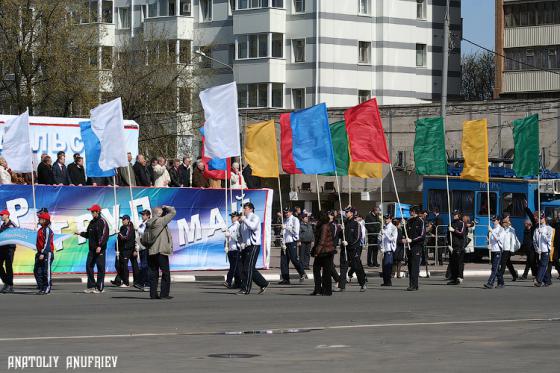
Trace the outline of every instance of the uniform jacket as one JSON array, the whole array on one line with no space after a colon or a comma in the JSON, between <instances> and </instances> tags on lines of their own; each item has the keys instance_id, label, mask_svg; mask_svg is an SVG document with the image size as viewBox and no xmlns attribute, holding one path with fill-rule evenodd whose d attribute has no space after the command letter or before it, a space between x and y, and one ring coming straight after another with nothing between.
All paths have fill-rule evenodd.
<instances>
[{"instance_id":1,"label":"uniform jacket","mask_svg":"<svg viewBox=\"0 0 560 373\"><path fill-rule=\"evenodd\" d=\"M397 242L398 236L398 230L396 226L389 222L381 231L382 235L381 248L382 252L392 252L396 251Z\"/></svg>"},{"instance_id":2,"label":"uniform jacket","mask_svg":"<svg viewBox=\"0 0 560 373\"><path fill-rule=\"evenodd\" d=\"M97 247L101 247L102 252L106 250L109 236L109 227L107 221L103 217L99 216L99 217L92 219L89 223L86 232L79 233L81 234L79 235L89 240L89 250L95 251Z\"/></svg>"},{"instance_id":3,"label":"uniform jacket","mask_svg":"<svg viewBox=\"0 0 560 373\"><path fill-rule=\"evenodd\" d=\"M138 251L141 251L146 249L146 247L141 244L141 237L143 236L146 226L146 222L142 221L139 225L137 230L136 239L136 244L138 247Z\"/></svg>"},{"instance_id":4,"label":"uniform jacket","mask_svg":"<svg viewBox=\"0 0 560 373\"><path fill-rule=\"evenodd\" d=\"M66 165L62 164L57 161L53 164L52 168L53 176L54 176L55 184L59 184L68 185L70 184L70 181Z\"/></svg>"},{"instance_id":5,"label":"uniform jacket","mask_svg":"<svg viewBox=\"0 0 560 373\"><path fill-rule=\"evenodd\" d=\"M552 246L554 232L553 228L547 225L541 225L541 227L537 228L535 231L533 240L536 252L540 254L543 253L550 253Z\"/></svg>"},{"instance_id":6,"label":"uniform jacket","mask_svg":"<svg viewBox=\"0 0 560 373\"><path fill-rule=\"evenodd\" d=\"M301 222L300 227L299 237L301 242L313 242L315 239L315 230L313 225L314 224Z\"/></svg>"},{"instance_id":7,"label":"uniform jacket","mask_svg":"<svg viewBox=\"0 0 560 373\"><path fill-rule=\"evenodd\" d=\"M235 251L239 250L240 240L240 223L236 220L228 229L230 236L228 244L228 249L231 251Z\"/></svg>"},{"instance_id":8,"label":"uniform jacket","mask_svg":"<svg viewBox=\"0 0 560 373\"><path fill-rule=\"evenodd\" d=\"M468 229L466 225L461 219L456 219L451 223L451 227L456 231L452 232L449 232L451 236L451 243L453 250L463 250L465 246L465 238L468 233Z\"/></svg>"},{"instance_id":9,"label":"uniform jacket","mask_svg":"<svg viewBox=\"0 0 560 373\"><path fill-rule=\"evenodd\" d=\"M503 250L504 232L503 228L502 226L498 226L494 228L491 230L489 238L491 252L500 252Z\"/></svg>"},{"instance_id":10,"label":"uniform jacket","mask_svg":"<svg viewBox=\"0 0 560 373\"><path fill-rule=\"evenodd\" d=\"M37 233L36 247L39 254L45 255L49 252L54 253L54 233L50 227L46 226L47 227L40 227Z\"/></svg>"},{"instance_id":11,"label":"uniform jacket","mask_svg":"<svg viewBox=\"0 0 560 373\"><path fill-rule=\"evenodd\" d=\"M408 220L407 224L408 232L408 236L412 241L410 245L413 246L422 246L424 243L426 232L424 220L419 217L415 217Z\"/></svg>"},{"instance_id":12,"label":"uniform jacket","mask_svg":"<svg viewBox=\"0 0 560 373\"><path fill-rule=\"evenodd\" d=\"M10 228L16 228L15 224L10 220L6 223L2 222L2 223L0 226L0 233ZM4 245L0 246L0 250L5 249L16 249L16 245L15 244L12 244L8 245Z\"/></svg>"},{"instance_id":13,"label":"uniform jacket","mask_svg":"<svg viewBox=\"0 0 560 373\"><path fill-rule=\"evenodd\" d=\"M361 231L361 227L359 223L353 218L351 219L347 219L344 224L345 228L345 237L349 248L356 249L360 248Z\"/></svg>"},{"instance_id":14,"label":"uniform jacket","mask_svg":"<svg viewBox=\"0 0 560 373\"><path fill-rule=\"evenodd\" d=\"M254 213L247 215L241 224L240 233L240 243L246 246L257 246L261 245L261 225L260 218Z\"/></svg>"},{"instance_id":15,"label":"uniform jacket","mask_svg":"<svg viewBox=\"0 0 560 373\"><path fill-rule=\"evenodd\" d=\"M124 251L132 251L135 249L136 241L136 233L133 224L130 222L129 224L121 226L118 235L118 248L121 252Z\"/></svg>"},{"instance_id":16,"label":"uniform jacket","mask_svg":"<svg viewBox=\"0 0 560 373\"><path fill-rule=\"evenodd\" d=\"M291 243L299 241L300 223L299 219L292 215L292 216L288 217L284 219L284 223L285 227L283 233L285 243Z\"/></svg>"},{"instance_id":17,"label":"uniform jacket","mask_svg":"<svg viewBox=\"0 0 560 373\"><path fill-rule=\"evenodd\" d=\"M176 214L176 210L172 207L168 207L164 216L158 217L154 217L146 222L146 231L150 230L153 237L157 237L154 242L149 248L149 255L161 254L164 255L171 255L173 252L173 243L171 234L169 230L168 225Z\"/></svg>"},{"instance_id":18,"label":"uniform jacket","mask_svg":"<svg viewBox=\"0 0 560 373\"><path fill-rule=\"evenodd\" d=\"M520 247L520 244L518 239L517 238L514 227L509 226L511 227L504 228L504 232L503 251L509 251L513 253L517 251Z\"/></svg>"}]
</instances>

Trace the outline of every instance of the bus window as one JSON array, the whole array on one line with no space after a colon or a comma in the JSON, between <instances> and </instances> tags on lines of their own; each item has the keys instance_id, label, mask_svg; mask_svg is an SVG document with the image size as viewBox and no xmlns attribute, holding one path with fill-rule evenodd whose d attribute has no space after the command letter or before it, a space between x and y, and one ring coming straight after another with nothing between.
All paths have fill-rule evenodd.
<instances>
[{"instance_id":1,"label":"bus window","mask_svg":"<svg viewBox=\"0 0 560 373\"><path fill-rule=\"evenodd\" d=\"M480 193L479 194L479 202L478 215L480 215L484 216L488 215L488 198L486 193L482 192ZM497 197L495 192L491 192L490 195L490 215L495 215L496 213L496 209Z\"/></svg>"},{"instance_id":2,"label":"bus window","mask_svg":"<svg viewBox=\"0 0 560 373\"><path fill-rule=\"evenodd\" d=\"M471 216L474 210L474 192L470 191L452 191L452 206L453 210L460 210L463 214Z\"/></svg>"},{"instance_id":3,"label":"bus window","mask_svg":"<svg viewBox=\"0 0 560 373\"><path fill-rule=\"evenodd\" d=\"M441 212L448 212L447 201L447 191L440 189L433 189L428 191L428 210L433 211L437 208Z\"/></svg>"},{"instance_id":4,"label":"bus window","mask_svg":"<svg viewBox=\"0 0 560 373\"><path fill-rule=\"evenodd\" d=\"M524 217L525 215L524 201L526 200L526 195L523 193L513 193L507 192L502 194L502 215L506 213L513 217Z\"/></svg>"}]
</instances>

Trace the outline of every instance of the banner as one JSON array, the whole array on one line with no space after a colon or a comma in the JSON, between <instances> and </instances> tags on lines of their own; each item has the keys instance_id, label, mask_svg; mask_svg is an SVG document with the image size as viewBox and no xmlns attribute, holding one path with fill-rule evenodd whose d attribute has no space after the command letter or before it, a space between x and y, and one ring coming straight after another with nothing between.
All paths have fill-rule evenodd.
<instances>
[{"instance_id":1,"label":"banner","mask_svg":"<svg viewBox=\"0 0 560 373\"><path fill-rule=\"evenodd\" d=\"M116 235L115 218L126 214L130 215L136 228L141 220L140 211L167 204L176 208L177 214L169 226L173 241L173 254L170 258L171 270L216 270L230 268L224 251L225 239L223 230L230 226L230 218L225 215L224 189L170 188L133 188L133 200L131 204L129 188L117 188L118 205L114 206L113 187L40 186L36 186L37 208L47 208L52 218L52 228L55 233L55 257L52 267L54 273L85 273L85 263L88 252L88 241L72 234L76 231L84 232L92 215L85 209L96 203L102 207L102 214L110 226L110 236L106 255L108 272L114 272L115 247ZM19 228L8 229L0 234L0 245L17 244L14 261L14 273L27 274L33 273L36 234L35 221L32 205L32 186L18 185L3 185L0 189L0 208L9 210L11 219ZM262 249L256 266L260 268L268 268L270 260L272 191L267 189L260 190L232 190L233 197L230 211L242 211L242 205L246 202L252 202L255 206L255 212L262 221Z\"/></svg>"}]
</instances>

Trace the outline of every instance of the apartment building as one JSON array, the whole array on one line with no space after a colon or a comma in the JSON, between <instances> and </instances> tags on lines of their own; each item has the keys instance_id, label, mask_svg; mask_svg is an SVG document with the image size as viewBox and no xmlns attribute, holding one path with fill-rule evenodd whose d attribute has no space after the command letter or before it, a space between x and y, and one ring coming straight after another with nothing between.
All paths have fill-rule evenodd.
<instances>
[{"instance_id":1,"label":"apartment building","mask_svg":"<svg viewBox=\"0 0 560 373\"><path fill-rule=\"evenodd\" d=\"M542 0L496 0L496 51L505 58L498 57L496 65L496 81L495 96L509 98L556 97L560 97L560 0Z\"/></svg>"}]
</instances>

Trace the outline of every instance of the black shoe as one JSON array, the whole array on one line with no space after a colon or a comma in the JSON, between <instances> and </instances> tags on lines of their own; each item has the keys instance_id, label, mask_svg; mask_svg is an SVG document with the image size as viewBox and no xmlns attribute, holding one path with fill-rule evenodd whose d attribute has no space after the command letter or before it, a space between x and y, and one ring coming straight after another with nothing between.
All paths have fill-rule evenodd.
<instances>
[{"instance_id":1,"label":"black shoe","mask_svg":"<svg viewBox=\"0 0 560 373\"><path fill-rule=\"evenodd\" d=\"M483 286L485 287L483 288L489 289L493 289L493 285L491 285L487 283L486 282Z\"/></svg>"},{"instance_id":2,"label":"black shoe","mask_svg":"<svg viewBox=\"0 0 560 373\"><path fill-rule=\"evenodd\" d=\"M300 276L299 281L302 282L307 279L308 279L308 277L306 273L304 273L304 274Z\"/></svg>"},{"instance_id":3,"label":"black shoe","mask_svg":"<svg viewBox=\"0 0 560 373\"><path fill-rule=\"evenodd\" d=\"M536 282L534 284L535 287L541 287L544 285L542 283Z\"/></svg>"},{"instance_id":4,"label":"black shoe","mask_svg":"<svg viewBox=\"0 0 560 373\"><path fill-rule=\"evenodd\" d=\"M380 286L386 287L391 286L393 285L390 283L382 283Z\"/></svg>"},{"instance_id":5,"label":"black shoe","mask_svg":"<svg viewBox=\"0 0 560 373\"><path fill-rule=\"evenodd\" d=\"M160 299L162 298L158 295L154 296L150 296L151 299Z\"/></svg>"},{"instance_id":6,"label":"black shoe","mask_svg":"<svg viewBox=\"0 0 560 373\"><path fill-rule=\"evenodd\" d=\"M520 279L523 280L527 280L527 275L522 275Z\"/></svg>"},{"instance_id":7,"label":"black shoe","mask_svg":"<svg viewBox=\"0 0 560 373\"><path fill-rule=\"evenodd\" d=\"M142 285L138 284L134 284L133 287L140 290L143 290L144 287Z\"/></svg>"},{"instance_id":8,"label":"black shoe","mask_svg":"<svg viewBox=\"0 0 560 373\"><path fill-rule=\"evenodd\" d=\"M164 299L169 300L175 298L172 296L168 296L170 295L166 296L160 297L160 299Z\"/></svg>"},{"instance_id":9,"label":"black shoe","mask_svg":"<svg viewBox=\"0 0 560 373\"><path fill-rule=\"evenodd\" d=\"M380 264L375 264L373 265L375 268L379 268L380 266Z\"/></svg>"},{"instance_id":10,"label":"black shoe","mask_svg":"<svg viewBox=\"0 0 560 373\"><path fill-rule=\"evenodd\" d=\"M290 281L286 280L280 280L282 281L278 282L278 285L290 285Z\"/></svg>"},{"instance_id":11,"label":"black shoe","mask_svg":"<svg viewBox=\"0 0 560 373\"><path fill-rule=\"evenodd\" d=\"M496 287L496 288L501 289L505 287L505 285L503 284L498 284Z\"/></svg>"},{"instance_id":12,"label":"black shoe","mask_svg":"<svg viewBox=\"0 0 560 373\"><path fill-rule=\"evenodd\" d=\"M265 286L260 288L259 292L256 294L259 295L263 294L266 290L268 286L268 285Z\"/></svg>"},{"instance_id":13,"label":"black shoe","mask_svg":"<svg viewBox=\"0 0 560 373\"><path fill-rule=\"evenodd\" d=\"M518 278L517 277L514 277L514 279L513 277L511 281L513 282L516 282Z\"/></svg>"},{"instance_id":14,"label":"black shoe","mask_svg":"<svg viewBox=\"0 0 560 373\"><path fill-rule=\"evenodd\" d=\"M314 296L322 294L318 291L316 291L314 290L313 292L308 295L313 296Z\"/></svg>"},{"instance_id":15,"label":"black shoe","mask_svg":"<svg viewBox=\"0 0 560 373\"><path fill-rule=\"evenodd\" d=\"M1 288L0 293L6 293L9 287L8 285L4 285L2 289Z\"/></svg>"},{"instance_id":16,"label":"black shoe","mask_svg":"<svg viewBox=\"0 0 560 373\"><path fill-rule=\"evenodd\" d=\"M13 286L11 285L7 285L7 287L5 291L2 292L8 294L13 294L14 292Z\"/></svg>"},{"instance_id":17,"label":"black shoe","mask_svg":"<svg viewBox=\"0 0 560 373\"><path fill-rule=\"evenodd\" d=\"M46 293L42 290L39 291L34 294L39 295L43 295Z\"/></svg>"},{"instance_id":18,"label":"black shoe","mask_svg":"<svg viewBox=\"0 0 560 373\"><path fill-rule=\"evenodd\" d=\"M409 287L405 290L408 291L416 291L419 289L414 287L413 287Z\"/></svg>"},{"instance_id":19,"label":"black shoe","mask_svg":"<svg viewBox=\"0 0 560 373\"><path fill-rule=\"evenodd\" d=\"M460 283L461 282L457 280L453 280L448 282L447 281L447 285L459 285Z\"/></svg>"},{"instance_id":20,"label":"black shoe","mask_svg":"<svg viewBox=\"0 0 560 373\"><path fill-rule=\"evenodd\" d=\"M249 294L244 290L242 289L240 290L236 293L234 294L239 295L245 295Z\"/></svg>"}]
</instances>

